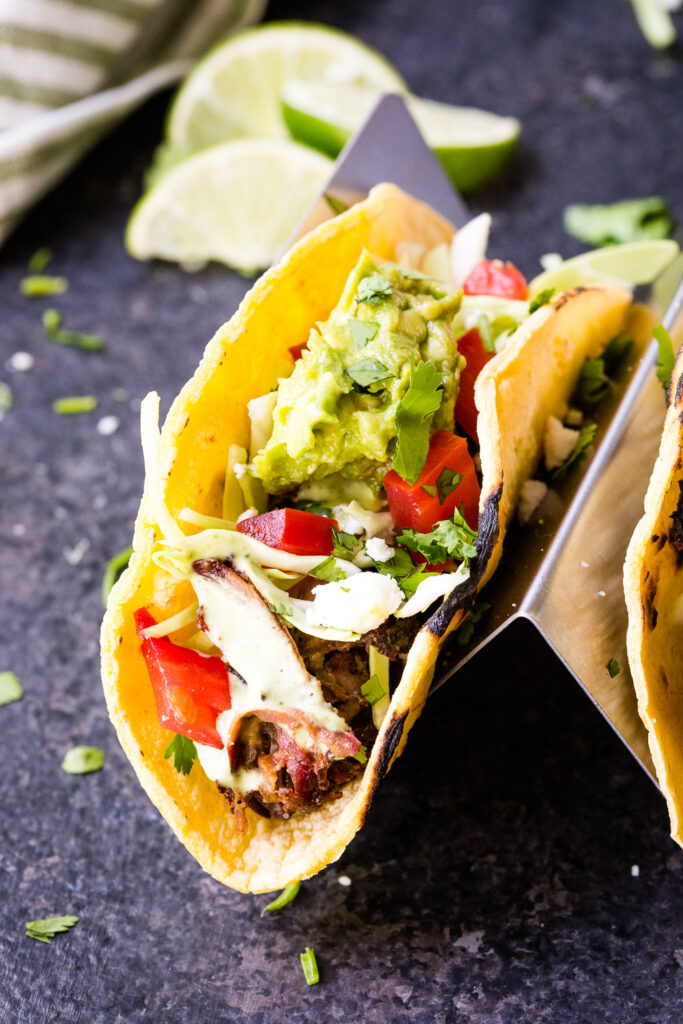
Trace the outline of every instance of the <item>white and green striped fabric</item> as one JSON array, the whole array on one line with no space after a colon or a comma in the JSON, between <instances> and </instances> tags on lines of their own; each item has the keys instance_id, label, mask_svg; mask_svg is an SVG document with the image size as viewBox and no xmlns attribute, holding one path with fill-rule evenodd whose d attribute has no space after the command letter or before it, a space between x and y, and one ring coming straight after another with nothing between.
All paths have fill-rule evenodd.
<instances>
[{"instance_id":1,"label":"white and green striped fabric","mask_svg":"<svg viewBox=\"0 0 683 1024\"><path fill-rule=\"evenodd\" d=\"M180 78L208 46L235 30L259 19L267 0L0 0L0 243L5 239L25 211L68 171L88 147L144 99Z\"/></svg>"}]
</instances>

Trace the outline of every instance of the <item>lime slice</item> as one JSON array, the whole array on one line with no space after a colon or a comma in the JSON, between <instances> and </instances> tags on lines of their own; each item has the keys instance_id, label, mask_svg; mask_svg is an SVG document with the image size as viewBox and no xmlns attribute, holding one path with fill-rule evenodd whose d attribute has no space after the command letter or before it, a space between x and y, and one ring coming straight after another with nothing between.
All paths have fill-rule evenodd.
<instances>
[{"instance_id":1,"label":"lime slice","mask_svg":"<svg viewBox=\"0 0 683 1024\"><path fill-rule=\"evenodd\" d=\"M543 272L529 283L529 294L532 298L542 291L552 288L559 292L590 283L608 283L625 284L629 286L650 283L673 261L679 250L677 243L671 240L649 240L606 247L584 253L563 262L556 268Z\"/></svg>"},{"instance_id":2,"label":"lime slice","mask_svg":"<svg viewBox=\"0 0 683 1024\"><path fill-rule=\"evenodd\" d=\"M262 140L241 140L207 148L171 168L137 204L127 225L126 244L129 253L138 259L161 258L193 267L214 259L247 274L269 265L278 257L296 225L329 176L333 162L321 154L290 141L266 139Z\"/></svg>"},{"instance_id":3,"label":"lime slice","mask_svg":"<svg viewBox=\"0 0 683 1024\"><path fill-rule=\"evenodd\" d=\"M405 91L406 87L402 78L380 54L345 33L314 24L283 22L248 30L221 44L200 61L183 83L170 109L167 127L167 139L173 147L199 148L240 137L286 138L288 134L280 110L280 92L285 79L300 78L370 86L386 91Z\"/></svg>"},{"instance_id":4,"label":"lime slice","mask_svg":"<svg viewBox=\"0 0 683 1024\"><path fill-rule=\"evenodd\" d=\"M474 108L456 107L407 95L403 98L428 144L440 159L455 186L462 191L471 191L497 175L513 151L521 130L520 122L514 118L503 117ZM390 90L325 82L313 82L298 78L284 81L281 94L283 117L293 137L334 157L367 117L383 92Z\"/></svg>"}]
</instances>

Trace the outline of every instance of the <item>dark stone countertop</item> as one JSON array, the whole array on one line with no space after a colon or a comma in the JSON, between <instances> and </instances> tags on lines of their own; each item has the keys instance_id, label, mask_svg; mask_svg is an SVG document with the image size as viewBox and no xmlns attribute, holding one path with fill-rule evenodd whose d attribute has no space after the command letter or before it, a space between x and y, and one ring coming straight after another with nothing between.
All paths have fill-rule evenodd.
<instances>
[{"instance_id":1,"label":"dark stone countertop","mask_svg":"<svg viewBox=\"0 0 683 1024\"><path fill-rule=\"evenodd\" d=\"M166 98L153 101L104 142L35 210L0 253L0 377L11 384L17 402L0 427L1 662L24 682L24 700L0 710L3 764L0 786L0 1021L101 1024L318 1021L533 1024L678 1024L683 1014L683 854L669 839L664 802L576 687L525 645L514 668L494 650L431 699L403 757L383 785L365 828L339 863L305 885L296 905L276 918L259 918L266 897L244 897L214 883L175 840L140 788L107 721L98 672L99 590L105 559L129 542L142 479L136 407L148 388L161 391L165 407L192 371L213 329L233 312L247 283L217 266L191 277L168 265L139 265L124 254L122 231L162 125ZM657 56L643 42L625 0L463 0L459 2L278 2L269 7L270 17L315 18L342 26L381 48L420 94L521 116L525 130L521 154L505 183L477 197L476 206L494 213L493 251L534 274L540 252L577 250L561 229L564 204L663 193L683 219L683 71L679 54ZM91 355L48 344L39 323L45 302L22 299L17 290L29 256L42 244L55 250L54 271L68 275L71 288L58 302L69 326L104 334L107 353ZM63 752L75 743L94 743L106 750L106 768L92 776L69 777L58 769ZM46 946L24 937L24 921L60 912L81 915L77 928ZM55 417L49 405L59 395L93 393L101 400L97 415ZM318 953L323 983L310 989L304 985L297 957L307 944ZM6 369L7 357L21 349L35 356L34 368L23 374ZM106 413L121 419L113 436L98 435L95 422ZM129 402L115 402L114 387L128 388Z\"/></svg>"}]
</instances>

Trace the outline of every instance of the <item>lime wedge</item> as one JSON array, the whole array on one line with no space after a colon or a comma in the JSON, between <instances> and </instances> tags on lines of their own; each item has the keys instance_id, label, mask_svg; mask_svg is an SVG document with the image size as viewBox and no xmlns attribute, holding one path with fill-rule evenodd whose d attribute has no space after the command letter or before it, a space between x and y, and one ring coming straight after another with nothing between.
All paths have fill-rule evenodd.
<instances>
[{"instance_id":1,"label":"lime wedge","mask_svg":"<svg viewBox=\"0 0 683 1024\"><path fill-rule=\"evenodd\" d=\"M166 172L136 205L126 228L126 246L130 254L138 259L161 258L193 267L214 259L247 274L267 266L278 257L296 225L329 176L333 162L321 154L287 140L249 140L231 142L208 148L186 159Z\"/></svg>"},{"instance_id":2,"label":"lime wedge","mask_svg":"<svg viewBox=\"0 0 683 1024\"><path fill-rule=\"evenodd\" d=\"M513 151L521 130L520 122L514 118L500 116L474 108L456 107L407 95L403 98L428 144L438 156L456 187L462 191L472 191L497 175ZM391 90L321 81L313 82L299 78L285 80L281 95L283 117L293 137L334 157L367 117L383 92Z\"/></svg>"},{"instance_id":3,"label":"lime wedge","mask_svg":"<svg viewBox=\"0 0 683 1024\"><path fill-rule=\"evenodd\" d=\"M556 268L543 272L532 280L529 285L530 299L548 288L554 288L557 292L592 283L637 285L651 283L673 261L679 250L677 243L671 240L649 240L606 247L584 253L563 262Z\"/></svg>"},{"instance_id":4,"label":"lime wedge","mask_svg":"<svg viewBox=\"0 0 683 1024\"><path fill-rule=\"evenodd\" d=\"M192 71L181 86L170 109L167 126L167 139L173 148L200 148L239 137L286 138L288 134L280 110L280 93L284 79L299 78L334 82L343 85L363 85L386 91L405 91L406 87L402 78L380 54L347 34L320 25L295 22L281 22L249 30L232 37L209 53Z\"/></svg>"}]
</instances>

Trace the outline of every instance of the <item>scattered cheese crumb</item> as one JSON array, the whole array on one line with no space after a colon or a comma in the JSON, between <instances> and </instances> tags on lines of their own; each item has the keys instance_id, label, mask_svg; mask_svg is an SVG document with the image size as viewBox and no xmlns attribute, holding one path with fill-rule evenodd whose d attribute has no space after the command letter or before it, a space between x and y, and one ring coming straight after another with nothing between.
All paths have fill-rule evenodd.
<instances>
[{"instance_id":1,"label":"scattered cheese crumb","mask_svg":"<svg viewBox=\"0 0 683 1024\"><path fill-rule=\"evenodd\" d=\"M19 351L12 354L6 364L7 368L19 372L26 372L32 369L35 361L33 356L29 352Z\"/></svg>"},{"instance_id":2,"label":"scattered cheese crumb","mask_svg":"<svg viewBox=\"0 0 683 1024\"><path fill-rule=\"evenodd\" d=\"M556 252L552 252L541 255L539 259L539 262L544 271L556 270L564 261L562 255Z\"/></svg>"},{"instance_id":3,"label":"scattered cheese crumb","mask_svg":"<svg viewBox=\"0 0 683 1024\"><path fill-rule=\"evenodd\" d=\"M73 548L64 548L63 552L65 559L69 565L74 566L80 563L83 557L89 548L91 543L86 538L82 538Z\"/></svg>"},{"instance_id":4,"label":"scattered cheese crumb","mask_svg":"<svg viewBox=\"0 0 683 1024\"><path fill-rule=\"evenodd\" d=\"M607 596L606 595L606 591L602 590L598 592L598 596L603 597Z\"/></svg>"},{"instance_id":5,"label":"scattered cheese crumb","mask_svg":"<svg viewBox=\"0 0 683 1024\"><path fill-rule=\"evenodd\" d=\"M577 430L565 427L557 417L549 416L546 425L544 439L544 460L546 469L551 470L560 466L569 456L575 448L579 434Z\"/></svg>"},{"instance_id":6,"label":"scattered cheese crumb","mask_svg":"<svg viewBox=\"0 0 683 1024\"><path fill-rule=\"evenodd\" d=\"M334 518L337 520L340 531L356 536L362 534L364 529L362 523L350 513L348 504L336 505L333 510Z\"/></svg>"},{"instance_id":7,"label":"scattered cheese crumb","mask_svg":"<svg viewBox=\"0 0 683 1024\"><path fill-rule=\"evenodd\" d=\"M330 582L313 588L313 605L305 611L309 624L334 627L362 634L372 631L398 610L403 601L402 591L394 579L374 572L360 572L341 581Z\"/></svg>"},{"instance_id":8,"label":"scattered cheese crumb","mask_svg":"<svg viewBox=\"0 0 683 1024\"><path fill-rule=\"evenodd\" d=\"M15 523L12 528L12 534L16 537L21 537L25 535L27 531L25 524L21 523Z\"/></svg>"},{"instance_id":9,"label":"scattered cheese crumb","mask_svg":"<svg viewBox=\"0 0 683 1024\"><path fill-rule=\"evenodd\" d=\"M582 561L578 564L580 564L580 567L585 568L589 567L589 563L585 561Z\"/></svg>"},{"instance_id":10,"label":"scattered cheese crumb","mask_svg":"<svg viewBox=\"0 0 683 1024\"><path fill-rule=\"evenodd\" d=\"M640 876L640 870L639 865L635 864L631 866L631 876L635 878Z\"/></svg>"},{"instance_id":11,"label":"scattered cheese crumb","mask_svg":"<svg viewBox=\"0 0 683 1024\"><path fill-rule=\"evenodd\" d=\"M101 510L105 508L108 502L106 494L99 494L94 497L93 502L93 508L97 510Z\"/></svg>"},{"instance_id":12,"label":"scattered cheese crumb","mask_svg":"<svg viewBox=\"0 0 683 1024\"><path fill-rule=\"evenodd\" d=\"M338 884L344 887L351 887L352 881L350 877L346 875L341 875L338 879Z\"/></svg>"},{"instance_id":13,"label":"scattered cheese crumb","mask_svg":"<svg viewBox=\"0 0 683 1024\"><path fill-rule=\"evenodd\" d=\"M118 429L119 423L119 419L113 415L106 415L99 419L96 429L101 436L108 436L114 433Z\"/></svg>"},{"instance_id":14,"label":"scattered cheese crumb","mask_svg":"<svg viewBox=\"0 0 683 1024\"><path fill-rule=\"evenodd\" d=\"M376 537L367 540L365 545L367 553L371 559L375 561L384 562L390 561L394 556L396 550L380 538Z\"/></svg>"},{"instance_id":15,"label":"scattered cheese crumb","mask_svg":"<svg viewBox=\"0 0 683 1024\"><path fill-rule=\"evenodd\" d=\"M530 479L525 481L521 488L517 510L518 518L522 524L528 523L532 516L547 494L548 488L547 484L538 480Z\"/></svg>"}]
</instances>

